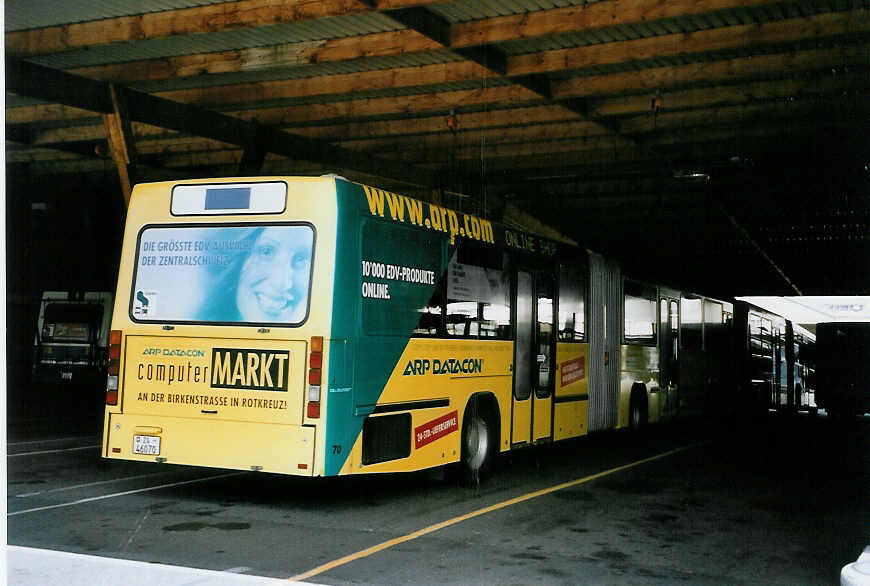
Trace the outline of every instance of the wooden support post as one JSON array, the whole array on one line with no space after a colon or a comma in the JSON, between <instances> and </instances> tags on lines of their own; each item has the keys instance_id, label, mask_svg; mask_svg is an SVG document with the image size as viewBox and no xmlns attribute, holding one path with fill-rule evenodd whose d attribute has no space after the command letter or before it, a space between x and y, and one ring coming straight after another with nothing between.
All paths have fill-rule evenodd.
<instances>
[{"instance_id":1,"label":"wooden support post","mask_svg":"<svg viewBox=\"0 0 870 586\"><path fill-rule=\"evenodd\" d=\"M109 91L113 107L113 113L103 114L103 120L111 156L118 170L125 205L129 205L132 187L135 181L135 170L136 154L133 134L123 94L119 92L114 84L109 84Z\"/></svg>"}]
</instances>

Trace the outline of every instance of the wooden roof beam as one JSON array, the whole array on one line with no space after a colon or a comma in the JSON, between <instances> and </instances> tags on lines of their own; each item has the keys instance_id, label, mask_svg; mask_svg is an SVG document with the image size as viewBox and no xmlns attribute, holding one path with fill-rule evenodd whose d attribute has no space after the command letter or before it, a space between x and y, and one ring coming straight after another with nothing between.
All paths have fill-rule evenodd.
<instances>
[{"instance_id":1,"label":"wooden roof beam","mask_svg":"<svg viewBox=\"0 0 870 586\"><path fill-rule=\"evenodd\" d=\"M687 33L672 34L616 43L609 43L514 56L509 59L509 75L522 75L553 71L574 70L605 65L647 61L657 59L764 45L782 44L805 39L817 40L844 35L867 34L870 30L870 9L857 9L847 11L814 15L810 17L767 22L758 24L732 26Z\"/></svg>"},{"instance_id":2,"label":"wooden roof beam","mask_svg":"<svg viewBox=\"0 0 870 586\"><path fill-rule=\"evenodd\" d=\"M594 2L548 10L535 11L455 24L451 30L450 46L455 47L500 43L546 36L575 33L624 25L648 23L660 20L701 15L729 9L749 8L772 4L771 0L669 0L665 2L658 0L602 0Z\"/></svg>"},{"instance_id":3,"label":"wooden roof beam","mask_svg":"<svg viewBox=\"0 0 870 586\"><path fill-rule=\"evenodd\" d=\"M799 120L803 117L814 115L817 122L820 115L822 120L837 120L870 110L870 106L863 94L846 95L834 94L826 97L810 96L792 101L781 100L767 103L716 106L672 113L666 116L661 116L653 123L651 116L645 114L624 119L619 123L623 131L630 134L664 134L669 131L724 124L747 123L763 123L772 119L785 120Z\"/></svg>"},{"instance_id":4,"label":"wooden roof beam","mask_svg":"<svg viewBox=\"0 0 870 586\"><path fill-rule=\"evenodd\" d=\"M388 13L404 9L413 10L440 0L290 0L283 2L268 0L242 0L209 5L54 26L6 33L6 53L12 55L49 53L97 45L155 39L173 36L264 26L378 10ZM604 0L584 5L536 11L457 24L450 28L449 35L441 45L457 48L477 46L557 34L565 34L626 24L649 22L662 19L696 15L736 8L747 8L774 3L769 0L707 0L700 2L693 0L639 0L629 3L618 0Z\"/></svg>"},{"instance_id":5,"label":"wooden roof beam","mask_svg":"<svg viewBox=\"0 0 870 586\"><path fill-rule=\"evenodd\" d=\"M502 77L509 75L509 60L504 51L490 44L483 44L458 48L452 47L451 34L453 27L444 19L425 8L417 7L390 11L386 14L397 21L461 55L467 59ZM511 82L537 94L549 102L553 99L553 90L548 75L529 74L512 77ZM575 111L576 102L566 101L560 105L586 119L588 111L584 108ZM593 119L606 131L616 134L618 130L608 123Z\"/></svg>"},{"instance_id":6,"label":"wooden roof beam","mask_svg":"<svg viewBox=\"0 0 870 586\"><path fill-rule=\"evenodd\" d=\"M705 61L683 65L648 68L629 72L587 77L577 77L554 83L554 95L556 99L603 96L644 91L667 90L671 88L690 86L696 84L732 83L745 78L779 77L786 78L798 76L807 71L867 65L867 47L865 43L845 46L757 55L717 61Z\"/></svg>"},{"instance_id":7,"label":"wooden roof beam","mask_svg":"<svg viewBox=\"0 0 870 586\"><path fill-rule=\"evenodd\" d=\"M724 116L730 111L740 113L739 105L753 100L762 104L796 97L794 106L798 108L803 100L813 100L818 95L840 94L844 91L857 91L866 86L859 74L867 69L857 68L847 77L838 76L824 79L829 74L822 69L820 77L809 77L799 80L777 80L664 94L664 108L657 119L655 129L651 122L648 97L642 96L608 99L597 103L600 112L611 114L635 114L633 118L622 119L627 131L639 133L679 126L692 118L691 109L717 108L710 116ZM279 123L286 114L299 125L299 118L308 116L308 124L292 128L295 134L337 141L369 140L378 136L387 141L409 136L414 140L456 140L449 134L443 115L453 101L431 103L426 97L415 99L384 99L385 103L360 102L362 106L375 110L336 110L328 107L300 106L295 110L280 109L251 111L248 115L259 115L262 122ZM534 132L538 128L556 123L571 127L583 126L585 135L602 134L587 122L581 122L558 107L541 105L521 108L504 108L458 114L461 127L460 140L491 128L501 128L500 135L511 132ZM101 126L89 125L39 130L20 124L7 125L10 132L25 133L32 144L50 144L66 141L82 141L99 139L104 136ZM343 113L349 118L376 113L383 109L411 111L422 117L405 119L341 122ZM493 88L493 94L460 93L454 96L468 106L477 97L484 106L492 99L510 97L505 88ZM136 123L134 132L139 139L172 137L172 133L153 126ZM704 112L693 118L703 121L709 116Z\"/></svg>"},{"instance_id":8,"label":"wooden roof beam","mask_svg":"<svg viewBox=\"0 0 870 586\"><path fill-rule=\"evenodd\" d=\"M271 152L292 158L317 162L331 166L379 173L415 184L435 184L434 177L418 170L393 162L388 162L367 154L340 148L319 140L291 134L252 122L248 122L229 116L153 96L119 86L116 90L124 95L130 119L238 145L251 131L252 125L266 137ZM108 84L72 75L33 64L6 58L6 89L14 93L65 104L105 114L113 113L114 109Z\"/></svg>"},{"instance_id":9,"label":"wooden roof beam","mask_svg":"<svg viewBox=\"0 0 870 586\"><path fill-rule=\"evenodd\" d=\"M450 23L441 17L423 7L412 7L386 11L385 14L408 28L414 30L423 35L431 39L440 45L445 46L450 46Z\"/></svg>"},{"instance_id":10,"label":"wooden roof beam","mask_svg":"<svg viewBox=\"0 0 870 586\"><path fill-rule=\"evenodd\" d=\"M465 108L493 106L503 108L513 105L521 106L543 106L548 104L537 94L516 84L477 89L381 98L355 99L347 101L242 110L233 112L234 116L253 119L272 125L306 125L317 121L328 124L362 118L375 118L397 114L419 116L445 115L451 111Z\"/></svg>"},{"instance_id":11,"label":"wooden roof beam","mask_svg":"<svg viewBox=\"0 0 870 586\"><path fill-rule=\"evenodd\" d=\"M610 149L630 148L633 143L627 139L606 135L555 140L534 140L510 142L497 142L482 144L464 143L448 149L438 146L431 147L425 144L411 143L400 149L390 149L391 160L408 161L417 161L424 160L428 164L436 163L447 164L453 161L470 160L489 160L500 157L520 157L545 152L552 156L567 152L595 151Z\"/></svg>"},{"instance_id":12,"label":"wooden roof beam","mask_svg":"<svg viewBox=\"0 0 870 586\"><path fill-rule=\"evenodd\" d=\"M550 84L553 99L561 102L576 98L644 89L653 90L670 86L782 71L784 76L806 68L834 66L840 58L844 64L866 63L866 43L870 36L870 11L861 10L779 22L773 31L768 25L739 26L680 35L613 43L570 50L570 56L563 51L551 52L561 54L563 61L549 58L550 52L510 58L508 72L511 76L525 67L527 76L538 72L528 64L530 58L549 64L541 70L558 71L567 67L595 64L599 59L606 63L627 63L639 56L653 54L657 45L662 56L684 56L714 45L721 50L743 48L755 44L797 42L813 38L814 28L821 28L831 35L858 34L840 48L824 48L685 65L644 69L630 72L588 77L582 76ZM486 69L477 64L468 62L310 78L287 83L278 81L209 88L160 92L161 97L179 101L215 104L246 101L253 95L261 99L278 99L346 92L354 92L437 83L484 79ZM44 120L75 116L76 111L56 106L7 107L7 123L24 122L28 111L40 112L31 117Z\"/></svg>"},{"instance_id":13,"label":"wooden roof beam","mask_svg":"<svg viewBox=\"0 0 870 586\"><path fill-rule=\"evenodd\" d=\"M385 12L388 16L444 46L453 50L467 59L500 76L507 76L510 72L508 57L503 50L487 43L459 48L452 47L451 34L453 26L440 16L423 7L416 7ZM511 82L525 88L549 101L552 100L552 90L549 78L545 75L532 74L511 77ZM576 111L572 109L573 102L566 102L561 105L585 118L585 111ZM618 132L614 127L604 122L594 121L598 123L606 130L612 133Z\"/></svg>"},{"instance_id":14,"label":"wooden roof beam","mask_svg":"<svg viewBox=\"0 0 870 586\"><path fill-rule=\"evenodd\" d=\"M41 149L58 151L83 156L92 157L100 152L107 152L107 143L105 138L86 140L67 141L52 143L33 144L27 132L22 133L23 128L19 127L14 129L7 126L6 133L6 140L11 142L30 147ZM12 150L7 146L6 156L8 161L14 159L17 150Z\"/></svg>"},{"instance_id":15,"label":"wooden roof beam","mask_svg":"<svg viewBox=\"0 0 870 586\"><path fill-rule=\"evenodd\" d=\"M362 0L286 0L279 2L272 0L239 0L186 8L75 23L6 33L5 44L7 55L15 56L41 54L106 44L156 39L168 37L243 28L250 28L372 11L371 5ZM381 0L378 4L382 9L418 5L437 0Z\"/></svg>"},{"instance_id":16,"label":"wooden roof beam","mask_svg":"<svg viewBox=\"0 0 870 586\"><path fill-rule=\"evenodd\" d=\"M324 63L371 57L391 56L433 50L448 45L457 52L465 48L488 47L487 43L505 42L552 34L579 32L593 28L631 24L637 22L637 13L630 10L613 11L612 1L604 0L591 4L456 24L451 27L451 37L446 45L423 35L412 29L385 32L353 37L346 37L200 54L171 56L157 59L79 68L71 71L85 76L121 82L136 80L153 80L283 67L291 67L311 63ZM705 2L651 2L647 12L658 9L691 11L701 9L707 11ZM574 17L574 13L601 10L606 6L611 6L605 17L600 15L592 20ZM728 2L733 7L742 3Z\"/></svg>"},{"instance_id":17,"label":"wooden roof beam","mask_svg":"<svg viewBox=\"0 0 870 586\"><path fill-rule=\"evenodd\" d=\"M587 121L576 120L572 121L559 120L554 122L529 125L511 125L495 127L480 126L474 127L463 124L460 132L455 135L445 129L438 133L382 136L376 138L344 137L336 139L340 144L349 148L402 150L429 149L479 148L483 140L488 145L493 145L520 142L565 140L572 139L586 139L607 137L598 126Z\"/></svg>"},{"instance_id":18,"label":"wooden roof beam","mask_svg":"<svg viewBox=\"0 0 870 586\"><path fill-rule=\"evenodd\" d=\"M832 36L858 33L864 35L853 41L853 48L841 50L853 59L866 58L866 39L870 37L870 11L855 11L863 14L865 18L856 20L851 13L798 19L750 26L743 25L691 33L612 43L517 56L508 58L507 77L534 76L600 65L631 63L654 57L682 57L711 50L743 49L757 45L799 42L815 38L813 28L823 28ZM487 66L476 63L443 64L295 80L290 85L284 81L249 83L221 87L171 91L159 94L170 99L211 103L241 102L255 95L260 99L281 99L315 94L322 95L463 81L484 80ZM605 75L600 78L619 80L601 88L597 77L579 77L563 82L553 82L551 91L553 99L559 101L647 85L652 81L667 79L666 68L659 68L654 80L645 81L645 69L615 77ZM715 69L715 63L705 62L681 67L682 78L687 79L687 73L710 78L705 72L708 68ZM804 59L800 53L792 56L792 70ZM768 63L768 56L761 55L752 57ZM780 64L788 64L789 58L780 58ZM830 53L831 49L819 49L818 53ZM639 78L638 82L631 83L632 76ZM733 72L714 73L719 76ZM534 87L535 94L542 90Z\"/></svg>"},{"instance_id":19,"label":"wooden roof beam","mask_svg":"<svg viewBox=\"0 0 870 586\"><path fill-rule=\"evenodd\" d=\"M834 74L830 70L818 72L814 75L796 79L784 79L742 82L732 84L674 91L660 91L656 94L662 99L658 117L666 117L672 112L719 106L725 106L792 99L861 90L867 90L870 85L870 64L864 67L856 67L845 73ZM650 94L592 100L590 107L596 116L608 117L650 114Z\"/></svg>"},{"instance_id":20,"label":"wooden roof beam","mask_svg":"<svg viewBox=\"0 0 870 586\"><path fill-rule=\"evenodd\" d=\"M693 83L734 83L743 78L756 78L766 76L803 76L805 70L819 71L866 66L866 45L861 45L747 57L719 61L579 78L556 84L555 95L561 100L619 92L662 91L667 93L669 87L679 87ZM495 115L512 102L534 99L534 94L511 90L489 88L486 92L471 90L397 98L384 98L362 101L363 111L353 105L355 101L277 109L290 116L282 118L295 123L308 121L326 129L334 128L353 133L372 134L381 124L385 128L402 128L401 132L431 132L445 127L438 116L459 104L470 106L487 104ZM86 122L85 117L93 118L93 112L56 104L42 104L6 109L7 128L29 122L79 118ZM340 118L353 115L376 116L395 111L406 111L434 117L415 129L410 121L367 121L350 124L341 122ZM41 129L36 135L45 137L43 141L79 140L96 137L87 133L87 127ZM533 123L537 112L544 116L543 120L570 119L569 113L542 106L522 109L521 123ZM244 117L266 116L276 118L267 111L250 110L235 113ZM137 135L152 134L160 131L137 124L133 126ZM477 113L460 114L460 120L473 120ZM602 102L615 108L620 99ZM169 95L191 99L193 95L173 93ZM323 126L322 119L335 119Z\"/></svg>"},{"instance_id":21,"label":"wooden roof beam","mask_svg":"<svg viewBox=\"0 0 870 586\"><path fill-rule=\"evenodd\" d=\"M321 121L313 121L310 125L292 127L294 133L333 142L345 140L361 140L402 136L451 136L442 112L436 112L414 118L352 122L325 123ZM590 124L579 120L559 106L546 105L536 107L491 109L457 114L461 122L461 135L478 130L518 128L556 123L567 125L583 124L591 134L595 128ZM27 124L7 125L7 134L12 130L27 138L26 144L47 145L71 141L86 141L102 139L104 135L101 125L85 124L67 127L43 129L34 128ZM133 129L139 143L145 143L170 139L176 141L185 140L175 132L149 125L134 122Z\"/></svg>"}]
</instances>

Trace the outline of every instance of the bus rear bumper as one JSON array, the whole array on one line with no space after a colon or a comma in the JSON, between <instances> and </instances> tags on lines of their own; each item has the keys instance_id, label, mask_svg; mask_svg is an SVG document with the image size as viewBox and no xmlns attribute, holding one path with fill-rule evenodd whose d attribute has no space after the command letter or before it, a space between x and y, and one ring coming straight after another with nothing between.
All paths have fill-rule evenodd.
<instances>
[{"instance_id":1,"label":"bus rear bumper","mask_svg":"<svg viewBox=\"0 0 870 586\"><path fill-rule=\"evenodd\" d=\"M106 417L102 453L105 458L199 466L227 469L248 470L307 476L314 475L314 458L315 428L309 426L237 421L226 421L190 418L108 413Z\"/></svg>"}]
</instances>

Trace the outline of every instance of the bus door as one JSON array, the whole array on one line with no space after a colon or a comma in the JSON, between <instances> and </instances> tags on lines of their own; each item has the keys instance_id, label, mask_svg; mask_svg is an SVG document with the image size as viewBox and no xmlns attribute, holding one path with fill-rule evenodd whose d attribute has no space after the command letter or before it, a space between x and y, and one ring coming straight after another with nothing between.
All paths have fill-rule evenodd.
<instances>
[{"instance_id":1,"label":"bus door","mask_svg":"<svg viewBox=\"0 0 870 586\"><path fill-rule=\"evenodd\" d=\"M783 384L784 372L783 366L784 358L784 335L778 326L774 326L772 331L773 353L773 390L771 406L779 410L784 404L783 392L785 385Z\"/></svg>"},{"instance_id":2,"label":"bus door","mask_svg":"<svg viewBox=\"0 0 870 586\"><path fill-rule=\"evenodd\" d=\"M660 296L659 332L660 384L661 390L665 392L665 412L669 414L676 410L679 403L677 395L679 391L678 385L679 377L679 303L678 299L665 296Z\"/></svg>"},{"instance_id":3,"label":"bus door","mask_svg":"<svg viewBox=\"0 0 870 586\"><path fill-rule=\"evenodd\" d=\"M554 312L554 277L552 272L518 270L516 277L515 297L513 305L516 309L516 332L513 405L512 412L512 444L531 443L552 437L552 400L555 372L555 343L553 322Z\"/></svg>"}]
</instances>

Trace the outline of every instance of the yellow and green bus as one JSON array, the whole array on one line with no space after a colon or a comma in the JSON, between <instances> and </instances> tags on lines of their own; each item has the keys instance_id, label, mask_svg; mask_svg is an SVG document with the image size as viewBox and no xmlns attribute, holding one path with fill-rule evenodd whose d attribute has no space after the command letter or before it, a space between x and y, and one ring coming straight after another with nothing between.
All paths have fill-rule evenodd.
<instances>
[{"instance_id":1,"label":"yellow and green bus","mask_svg":"<svg viewBox=\"0 0 870 586\"><path fill-rule=\"evenodd\" d=\"M469 214L331 176L217 179L136 185L128 209L112 326L102 452L103 457L312 476L412 471L458 463L470 478L486 472L499 452L581 436L599 430L632 427L703 409L712 378L680 363L684 336L688 353L715 343L730 322L730 304L624 278L616 262L584 249L508 228Z\"/></svg>"}]
</instances>

